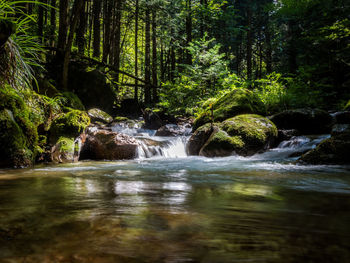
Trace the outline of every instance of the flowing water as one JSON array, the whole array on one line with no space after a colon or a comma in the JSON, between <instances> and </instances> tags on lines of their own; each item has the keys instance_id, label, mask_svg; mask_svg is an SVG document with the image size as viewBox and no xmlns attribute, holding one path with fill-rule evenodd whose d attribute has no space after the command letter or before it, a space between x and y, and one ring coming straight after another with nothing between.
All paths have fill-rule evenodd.
<instances>
[{"instance_id":1,"label":"flowing water","mask_svg":"<svg viewBox=\"0 0 350 263\"><path fill-rule=\"evenodd\" d=\"M100 162L83 162L74 164L50 166L39 166L32 169L18 170L0 170L0 262L184 262L350 262L350 168L342 166L301 166L292 164L296 158L288 157L294 152L301 152L313 147L325 137L297 137L266 153L247 158L235 156L220 158L187 157L184 148L186 137L168 138L154 137L151 132L138 132L140 144L138 159L130 161ZM145 140L154 140L151 145Z\"/></svg>"}]
</instances>

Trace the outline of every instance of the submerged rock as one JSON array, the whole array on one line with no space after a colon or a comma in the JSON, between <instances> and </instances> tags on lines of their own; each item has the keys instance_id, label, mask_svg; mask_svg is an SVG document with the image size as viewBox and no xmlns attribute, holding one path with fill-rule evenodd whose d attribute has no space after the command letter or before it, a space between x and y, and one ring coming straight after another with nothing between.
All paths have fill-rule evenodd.
<instances>
[{"instance_id":1,"label":"submerged rock","mask_svg":"<svg viewBox=\"0 0 350 263\"><path fill-rule=\"evenodd\" d=\"M187 130L185 126L181 126L174 124L166 124L158 129L155 135L156 136L166 136L170 137L181 136L188 134L189 131Z\"/></svg>"},{"instance_id":2,"label":"submerged rock","mask_svg":"<svg viewBox=\"0 0 350 263\"><path fill-rule=\"evenodd\" d=\"M81 160L89 159L96 160L115 160L132 159L137 156L137 152L138 144L135 138L132 137L125 134L103 130L96 130L98 131L91 132L87 135L82 147L80 155Z\"/></svg>"},{"instance_id":3,"label":"submerged rock","mask_svg":"<svg viewBox=\"0 0 350 263\"><path fill-rule=\"evenodd\" d=\"M12 89L4 87L0 91L0 167L26 167L32 165L34 160L37 149L38 139L37 129L30 119L30 113L22 98Z\"/></svg>"},{"instance_id":4,"label":"submerged rock","mask_svg":"<svg viewBox=\"0 0 350 263\"><path fill-rule=\"evenodd\" d=\"M105 123L107 124L112 122L113 120L113 118L107 113L99 109L95 108L88 110L88 115L90 118L92 123L93 122L100 122Z\"/></svg>"},{"instance_id":5,"label":"submerged rock","mask_svg":"<svg viewBox=\"0 0 350 263\"><path fill-rule=\"evenodd\" d=\"M280 129L295 129L299 131L303 134L323 134L330 133L333 123L333 119L331 115L327 112L323 110L317 109L298 109L294 110L287 110L282 112L275 115L270 118L273 123Z\"/></svg>"},{"instance_id":6,"label":"submerged rock","mask_svg":"<svg viewBox=\"0 0 350 263\"><path fill-rule=\"evenodd\" d=\"M266 118L258 115L250 114L244 114L229 119L220 124L214 124L213 126L207 124L197 129L190 139L187 145L187 152L191 155L199 155L209 157L229 156L234 153L245 156L252 155L258 152L263 151L269 148L277 138L277 129L273 123Z\"/></svg>"},{"instance_id":7,"label":"submerged rock","mask_svg":"<svg viewBox=\"0 0 350 263\"><path fill-rule=\"evenodd\" d=\"M308 152L301 157L297 162L304 164L315 164L313 165L322 164L350 164L350 132L345 132L334 135L330 138L323 141L314 149Z\"/></svg>"},{"instance_id":8,"label":"submerged rock","mask_svg":"<svg viewBox=\"0 0 350 263\"><path fill-rule=\"evenodd\" d=\"M265 107L263 103L255 93L249 90L245 89L239 89L237 88L226 94L217 100L213 101L208 104L211 104L213 109L213 122L223 121L234 116L242 114L248 114L252 113L261 114L265 113ZM211 121L211 114L210 107L206 102L207 107L204 111L199 117L195 119L193 127L194 131L199 127Z\"/></svg>"},{"instance_id":9,"label":"submerged rock","mask_svg":"<svg viewBox=\"0 0 350 263\"><path fill-rule=\"evenodd\" d=\"M60 137L55 145L52 147L51 152L51 161L55 163L66 163L77 162L79 159L79 144L75 142L74 138Z\"/></svg>"}]
</instances>

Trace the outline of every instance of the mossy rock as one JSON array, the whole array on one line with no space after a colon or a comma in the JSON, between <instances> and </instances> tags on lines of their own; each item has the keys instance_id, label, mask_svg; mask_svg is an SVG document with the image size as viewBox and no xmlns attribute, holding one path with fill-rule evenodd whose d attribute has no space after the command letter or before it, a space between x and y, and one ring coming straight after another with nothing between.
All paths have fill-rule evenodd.
<instances>
[{"instance_id":1,"label":"mossy rock","mask_svg":"<svg viewBox=\"0 0 350 263\"><path fill-rule=\"evenodd\" d=\"M213 111L213 122L223 121L229 118L242 114L254 113L261 114L265 114L266 111L265 106L263 103L255 93L249 90L245 89L239 89L237 88L226 94L220 98L216 101L214 100L210 102L203 104L208 106L204 111L199 117L195 119L193 127L194 130L203 125L211 121L211 116L210 105L212 105Z\"/></svg>"},{"instance_id":2,"label":"mossy rock","mask_svg":"<svg viewBox=\"0 0 350 263\"><path fill-rule=\"evenodd\" d=\"M118 116L114 118L114 122L125 122L130 120L126 117L125 117Z\"/></svg>"},{"instance_id":3,"label":"mossy rock","mask_svg":"<svg viewBox=\"0 0 350 263\"><path fill-rule=\"evenodd\" d=\"M350 164L350 132L347 132L335 135L330 138L323 141L315 148L303 155L298 161L298 163L305 164L311 164L315 165L324 164Z\"/></svg>"},{"instance_id":4,"label":"mossy rock","mask_svg":"<svg viewBox=\"0 0 350 263\"><path fill-rule=\"evenodd\" d=\"M190 139L186 150L191 153L209 157L219 157L232 155L234 153L245 156L248 156L265 150L269 148L277 138L278 134L276 126L268 119L259 115L251 114L247 114L234 117L227 120L222 123L211 125L207 124L197 129Z\"/></svg>"},{"instance_id":5,"label":"mossy rock","mask_svg":"<svg viewBox=\"0 0 350 263\"><path fill-rule=\"evenodd\" d=\"M107 113L99 109L95 108L88 110L88 114L91 119L92 122L100 122L105 123L107 124L112 122L113 120L113 118Z\"/></svg>"},{"instance_id":6,"label":"mossy rock","mask_svg":"<svg viewBox=\"0 0 350 263\"><path fill-rule=\"evenodd\" d=\"M1 157L0 166L7 167L26 167L32 164L35 156L35 152L38 141L38 136L36 127L29 118L30 112L23 100L15 91L10 88L4 87L0 89L0 153Z\"/></svg>"},{"instance_id":7,"label":"mossy rock","mask_svg":"<svg viewBox=\"0 0 350 263\"><path fill-rule=\"evenodd\" d=\"M55 143L59 137L63 136L75 138L80 134L88 127L90 123L90 119L86 112L81 111L77 110L72 110L67 113L63 113L58 116L53 122L50 129L50 143Z\"/></svg>"}]
</instances>

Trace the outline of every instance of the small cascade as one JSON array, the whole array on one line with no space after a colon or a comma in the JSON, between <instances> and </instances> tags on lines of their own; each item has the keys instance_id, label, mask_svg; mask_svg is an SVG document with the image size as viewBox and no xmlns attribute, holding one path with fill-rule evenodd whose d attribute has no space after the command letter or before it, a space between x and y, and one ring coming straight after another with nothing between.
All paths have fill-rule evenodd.
<instances>
[{"instance_id":1,"label":"small cascade","mask_svg":"<svg viewBox=\"0 0 350 263\"><path fill-rule=\"evenodd\" d=\"M282 141L279 146L266 152L257 155L253 157L254 159L275 160L279 160L289 158L299 157L304 153L314 148L322 141L330 137L330 135L321 135L299 136L293 136L290 140Z\"/></svg>"},{"instance_id":2,"label":"small cascade","mask_svg":"<svg viewBox=\"0 0 350 263\"><path fill-rule=\"evenodd\" d=\"M137 151L137 158L140 159L163 157L166 158L181 158L187 156L186 151L186 143L189 137L189 136L166 137L164 136L155 136L156 130L143 129L140 125L136 123L131 125L126 123L119 123L112 127L112 131L129 135L134 137L138 141L139 145Z\"/></svg>"}]
</instances>

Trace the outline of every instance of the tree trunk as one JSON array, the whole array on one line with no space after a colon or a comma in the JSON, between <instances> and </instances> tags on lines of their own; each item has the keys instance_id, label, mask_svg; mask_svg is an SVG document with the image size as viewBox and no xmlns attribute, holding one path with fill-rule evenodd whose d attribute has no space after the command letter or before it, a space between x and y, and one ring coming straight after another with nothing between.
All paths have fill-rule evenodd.
<instances>
[{"instance_id":1,"label":"tree trunk","mask_svg":"<svg viewBox=\"0 0 350 263\"><path fill-rule=\"evenodd\" d=\"M138 77L138 28L139 10L139 0L136 0L135 15L135 76ZM138 99L138 82L135 78L134 98L137 103Z\"/></svg>"},{"instance_id":2,"label":"tree trunk","mask_svg":"<svg viewBox=\"0 0 350 263\"><path fill-rule=\"evenodd\" d=\"M246 56L247 64L247 79L250 80L252 79L252 44L253 38L252 19L252 10L250 5L252 1L248 1L247 12L247 52Z\"/></svg>"},{"instance_id":3,"label":"tree trunk","mask_svg":"<svg viewBox=\"0 0 350 263\"><path fill-rule=\"evenodd\" d=\"M120 65L121 43L121 24L122 14L123 0L117 0L116 5L116 15L115 32L114 41L115 41L114 46L115 48L114 47L113 62L114 60L113 64L119 71ZM117 72L115 76L115 81L118 82L119 82L119 73Z\"/></svg>"},{"instance_id":4,"label":"tree trunk","mask_svg":"<svg viewBox=\"0 0 350 263\"><path fill-rule=\"evenodd\" d=\"M111 22L112 10L111 5L109 0L104 0L104 29L103 48L103 56L102 61L105 63L107 63L108 57L110 54L110 50L111 26Z\"/></svg>"},{"instance_id":5,"label":"tree trunk","mask_svg":"<svg viewBox=\"0 0 350 263\"><path fill-rule=\"evenodd\" d=\"M158 84L157 73L157 23L156 18L157 20L156 10L154 7L152 10L152 82L153 88L152 86L153 96L153 102L158 102L157 88Z\"/></svg>"},{"instance_id":6,"label":"tree trunk","mask_svg":"<svg viewBox=\"0 0 350 263\"><path fill-rule=\"evenodd\" d=\"M187 0L187 13L188 11L186 18L186 47L187 45L188 47L192 40L192 12L191 1L193 0ZM189 51L187 49L186 52L186 64L191 65L192 63L192 57Z\"/></svg>"},{"instance_id":7,"label":"tree trunk","mask_svg":"<svg viewBox=\"0 0 350 263\"><path fill-rule=\"evenodd\" d=\"M78 25L76 36L77 40L78 52L80 55L84 55L85 47L85 34L87 19L86 20L85 4L86 2L84 1L82 10L79 15L79 27Z\"/></svg>"},{"instance_id":8,"label":"tree trunk","mask_svg":"<svg viewBox=\"0 0 350 263\"><path fill-rule=\"evenodd\" d=\"M150 7L151 6L147 5L145 13L145 80L146 84L145 91L145 104L148 105L150 104L151 100L150 86L151 80L150 60L150 48L151 44L150 25Z\"/></svg>"},{"instance_id":9,"label":"tree trunk","mask_svg":"<svg viewBox=\"0 0 350 263\"><path fill-rule=\"evenodd\" d=\"M100 46L101 36L100 27L101 29L100 22L101 4L101 0L93 0L93 56L99 58L100 56Z\"/></svg>"},{"instance_id":10,"label":"tree trunk","mask_svg":"<svg viewBox=\"0 0 350 263\"><path fill-rule=\"evenodd\" d=\"M37 33L39 38L42 43L43 41L43 32L44 16L44 8L42 4L39 4L38 7L38 29ZM41 0L38 2L42 3L43 1Z\"/></svg>"},{"instance_id":11,"label":"tree trunk","mask_svg":"<svg viewBox=\"0 0 350 263\"><path fill-rule=\"evenodd\" d=\"M67 36L68 26L68 8L69 0L60 0L59 5L59 30L57 47L59 51L59 52L63 53L65 49Z\"/></svg>"},{"instance_id":12,"label":"tree trunk","mask_svg":"<svg viewBox=\"0 0 350 263\"><path fill-rule=\"evenodd\" d=\"M51 0L51 3L50 3L53 8L50 8L50 43L53 48L55 45L55 40L56 22L56 0Z\"/></svg>"},{"instance_id":13,"label":"tree trunk","mask_svg":"<svg viewBox=\"0 0 350 263\"><path fill-rule=\"evenodd\" d=\"M78 23L79 17L79 13L82 11L84 0L75 0L70 21L70 29L68 38L67 43L64 54L63 68L62 79L62 86L63 90L67 90L68 82L68 74L70 57L72 44L73 44L73 39L75 30Z\"/></svg>"}]
</instances>

